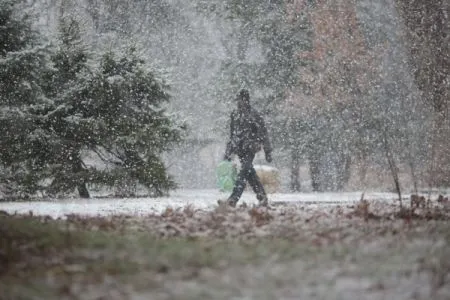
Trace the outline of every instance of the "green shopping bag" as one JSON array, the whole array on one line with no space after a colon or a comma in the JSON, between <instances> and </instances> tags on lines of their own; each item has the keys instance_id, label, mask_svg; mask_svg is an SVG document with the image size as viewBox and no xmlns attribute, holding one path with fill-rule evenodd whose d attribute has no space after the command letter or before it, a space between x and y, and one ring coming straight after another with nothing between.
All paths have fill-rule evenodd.
<instances>
[{"instance_id":1,"label":"green shopping bag","mask_svg":"<svg viewBox=\"0 0 450 300\"><path fill-rule=\"evenodd\" d=\"M233 189L235 182L237 178L237 168L235 167L231 161L224 160L219 163L216 169L217 181L217 185L221 192L231 192Z\"/></svg>"}]
</instances>

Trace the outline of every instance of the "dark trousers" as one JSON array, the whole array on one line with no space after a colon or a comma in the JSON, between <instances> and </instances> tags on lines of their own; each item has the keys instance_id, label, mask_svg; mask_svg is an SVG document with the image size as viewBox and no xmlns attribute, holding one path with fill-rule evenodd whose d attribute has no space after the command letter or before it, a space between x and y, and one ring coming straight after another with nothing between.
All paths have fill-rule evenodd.
<instances>
[{"instance_id":1,"label":"dark trousers","mask_svg":"<svg viewBox=\"0 0 450 300\"><path fill-rule=\"evenodd\" d=\"M250 185L255 193L258 200L263 200L266 196L264 188L259 179L253 166L253 161L256 153L243 153L242 155L238 155L241 165L241 169L239 173L232 193L230 199L237 201L239 200L246 186L247 180Z\"/></svg>"}]
</instances>

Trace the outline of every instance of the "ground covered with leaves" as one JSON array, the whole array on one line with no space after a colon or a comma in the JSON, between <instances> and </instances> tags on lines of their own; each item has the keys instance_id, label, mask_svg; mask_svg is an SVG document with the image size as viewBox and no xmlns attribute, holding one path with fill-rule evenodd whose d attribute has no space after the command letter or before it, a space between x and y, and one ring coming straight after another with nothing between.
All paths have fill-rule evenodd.
<instances>
[{"instance_id":1,"label":"ground covered with leaves","mask_svg":"<svg viewBox=\"0 0 450 300\"><path fill-rule=\"evenodd\" d=\"M354 205L308 205L280 203L270 209L243 206L237 209L218 207L215 211L196 210L191 206L175 210L168 207L163 213L138 217L134 216L84 217L70 214L64 220L41 216L0 214L0 299L450 299L450 211L444 202L413 203L416 209L402 209L395 203L362 200Z\"/></svg>"}]
</instances>

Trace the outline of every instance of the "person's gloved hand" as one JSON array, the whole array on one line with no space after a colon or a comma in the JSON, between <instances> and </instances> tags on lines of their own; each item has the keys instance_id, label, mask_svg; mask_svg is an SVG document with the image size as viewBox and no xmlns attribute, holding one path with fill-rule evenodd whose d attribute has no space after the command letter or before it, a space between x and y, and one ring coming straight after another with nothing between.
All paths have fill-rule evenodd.
<instances>
[{"instance_id":1,"label":"person's gloved hand","mask_svg":"<svg viewBox=\"0 0 450 300\"><path fill-rule=\"evenodd\" d=\"M267 162L270 163L271 163L273 159L272 158L271 152L267 152L266 154L265 152L265 157Z\"/></svg>"}]
</instances>

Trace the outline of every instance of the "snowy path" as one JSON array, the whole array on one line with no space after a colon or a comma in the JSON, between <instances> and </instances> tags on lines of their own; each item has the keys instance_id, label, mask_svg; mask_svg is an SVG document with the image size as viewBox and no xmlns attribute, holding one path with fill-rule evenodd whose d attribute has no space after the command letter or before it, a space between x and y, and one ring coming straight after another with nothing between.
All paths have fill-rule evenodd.
<instances>
[{"instance_id":1,"label":"snowy path","mask_svg":"<svg viewBox=\"0 0 450 300\"><path fill-rule=\"evenodd\" d=\"M79 199L67 199L51 201L29 202L0 202L0 209L9 213L18 213L22 214L31 212L35 215L48 215L56 218L63 217L68 214L76 214L93 216L98 215L129 214L127 215L143 215L151 213L157 213L162 211L169 206L173 208L182 207L189 204L196 208L203 209L211 209L215 207L218 199L225 199L228 195L215 190L179 190L171 193L171 197L155 198L107 198ZM272 194L268 196L273 203L282 202L302 203L310 205L333 205L347 203L351 203L359 200L361 196L361 192L354 192L350 193L307 193L285 194ZM364 197L368 200L382 200L391 201L396 198L396 195L391 193L366 193ZM240 203L244 201L248 204L257 203L254 194L250 192L245 192Z\"/></svg>"}]
</instances>

